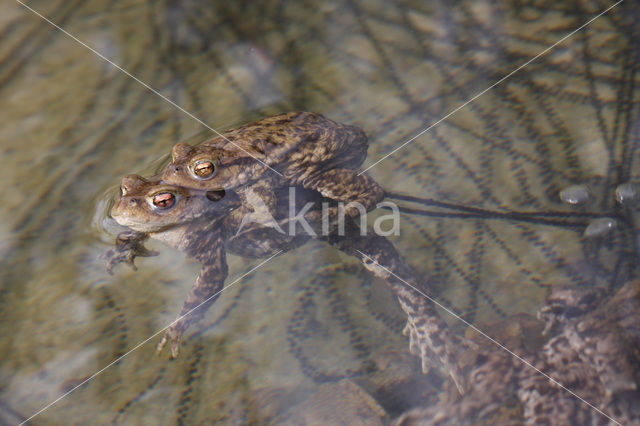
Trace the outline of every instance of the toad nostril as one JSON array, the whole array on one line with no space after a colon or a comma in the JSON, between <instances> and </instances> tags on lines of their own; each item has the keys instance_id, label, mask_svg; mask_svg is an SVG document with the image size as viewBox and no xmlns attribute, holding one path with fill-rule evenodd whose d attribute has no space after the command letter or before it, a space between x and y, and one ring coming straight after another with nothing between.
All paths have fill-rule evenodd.
<instances>
[{"instance_id":1,"label":"toad nostril","mask_svg":"<svg viewBox=\"0 0 640 426\"><path fill-rule=\"evenodd\" d=\"M181 167L179 166L174 166L174 173L179 173L181 171Z\"/></svg>"}]
</instances>

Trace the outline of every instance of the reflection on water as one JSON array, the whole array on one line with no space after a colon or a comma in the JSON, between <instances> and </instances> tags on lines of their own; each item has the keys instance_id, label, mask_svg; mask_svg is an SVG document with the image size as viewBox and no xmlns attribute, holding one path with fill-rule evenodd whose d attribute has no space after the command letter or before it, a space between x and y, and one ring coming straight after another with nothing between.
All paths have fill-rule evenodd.
<instances>
[{"instance_id":1,"label":"reflection on water","mask_svg":"<svg viewBox=\"0 0 640 426\"><path fill-rule=\"evenodd\" d=\"M202 130L195 122L14 2L1 5L0 83L3 202L0 206L1 302L0 420L11 425L29 416L169 323L180 307L199 267L163 246L159 257L139 260L137 273L123 268L110 278L100 258L114 238L92 225L120 178L127 173L151 174L155 159L167 154L174 143ZM638 180L638 12L634 3L625 2L369 171L388 190L495 210L586 212L617 219L615 231L586 240L583 229L555 227L516 221L403 216L400 236L393 241L411 264L429 276L438 299L484 331L510 341L494 324L534 315L553 286L601 287L611 294L638 276L637 203L617 204L616 187ZM614 3L588 0L566 4L539 2L324 2L261 2L252 4L215 2L156 3L92 1L32 2L28 4L220 131L280 111L309 110L364 128L370 138L369 165ZM365 275L357 262L313 241L293 253L279 257L226 291L197 328L187 334L180 358L171 362L154 356L153 339L36 418L38 423L107 423L314 422L374 423L392 420L410 408L432 406L451 391L438 374L421 375L417 359L408 354L402 315L384 284ZM571 185L586 185L591 198L583 205L563 204L558 193ZM230 258L230 281L252 267L244 259ZM541 345L538 328L521 327L524 344ZM445 318L458 333L470 333L458 320ZM589 393L593 378L572 391Z\"/></svg>"}]
</instances>

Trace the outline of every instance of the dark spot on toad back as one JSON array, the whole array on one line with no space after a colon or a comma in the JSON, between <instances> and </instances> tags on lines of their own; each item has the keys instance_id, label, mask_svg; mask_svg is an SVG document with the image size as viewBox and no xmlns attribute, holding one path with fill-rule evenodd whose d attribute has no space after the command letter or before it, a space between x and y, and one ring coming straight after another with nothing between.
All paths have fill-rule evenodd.
<instances>
[{"instance_id":1,"label":"dark spot on toad back","mask_svg":"<svg viewBox=\"0 0 640 426\"><path fill-rule=\"evenodd\" d=\"M226 194L224 190L214 190L210 191L206 191L206 197L210 200L215 202L221 200L225 195Z\"/></svg>"}]
</instances>

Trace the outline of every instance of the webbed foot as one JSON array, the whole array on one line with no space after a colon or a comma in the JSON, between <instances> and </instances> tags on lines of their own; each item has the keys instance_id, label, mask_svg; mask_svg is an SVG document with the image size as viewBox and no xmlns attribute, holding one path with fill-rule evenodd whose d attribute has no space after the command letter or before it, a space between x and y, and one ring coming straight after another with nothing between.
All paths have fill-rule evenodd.
<instances>
[{"instance_id":1,"label":"webbed foot","mask_svg":"<svg viewBox=\"0 0 640 426\"><path fill-rule=\"evenodd\" d=\"M180 340L186 328L181 322L185 319L180 319L175 323L168 328L165 333L161 341L157 344L156 351L157 355L161 355L165 346L170 342L170 353L171 351L170 359L174 359L179 356Z\"/></svg>"},{"instance_id":2,"label":"webbed foot","mask_svg":"<svg viewBox=\"0 0 640 426\"><path fill-rule=\"evenodd\" d=\"M150 250L144 247L144 243L148 238L148 234L134 231L126 231L119 233L116 239L116 248L108 250L106 254L101 257L107 260L106 269L109 274L113 276L113 270L116 265L120 263L128 264L133 270L137 270L134 260L137 256L144 257L150 257L158 255L157 251Z\"/></svg>"},{"instance_id":3,"label":"webbed foot","mask_svg":"<svg viewBox=\"0 0 640 426\"><path fill-rule=\"evenodd\" d=\"M462 371L458 364L458 353L461 347L468 346L464 342L458 341L457 336L452 335L448 329L442 330L438 323L430 323L429 318L421 319L415 321L409 318L402 334L409 337L409 349L411 353L419 357L421 361L422 372L426 374L433 368L441 368L449 375L456 386L460 394L464 394L466 390L467 384Z\"/></svg>"}]
</instances>

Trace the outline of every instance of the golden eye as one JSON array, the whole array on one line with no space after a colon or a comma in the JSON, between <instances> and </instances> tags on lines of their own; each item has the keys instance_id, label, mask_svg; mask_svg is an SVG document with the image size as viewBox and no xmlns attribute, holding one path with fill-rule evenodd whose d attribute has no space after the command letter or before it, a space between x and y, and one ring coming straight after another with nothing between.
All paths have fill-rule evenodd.
<instances>
[{"instance_id":1,"label":"golden eye","mask_svg":"<svg viewBox=\"0 0 640 426\"><path fill-rule=\"evenodd\" d=\"M176 199L175 195L169 192L163 192L157 194L153 196L153 205L161 209L167 209L172 207L175 203Z\"/></svg>"},{"instance_id":2,"label":"golden eye","mask_svg":"<svg viewBox=\"0 0 640 426\"><path fill-rule=\"evenodd\" d=\"M195 176L200 179L207 179L213 177L216 171L216 165L213 161L202 159L204 160L199 160L194 163L192 167L192 171Z\"/></svg>"}]
</instances>

